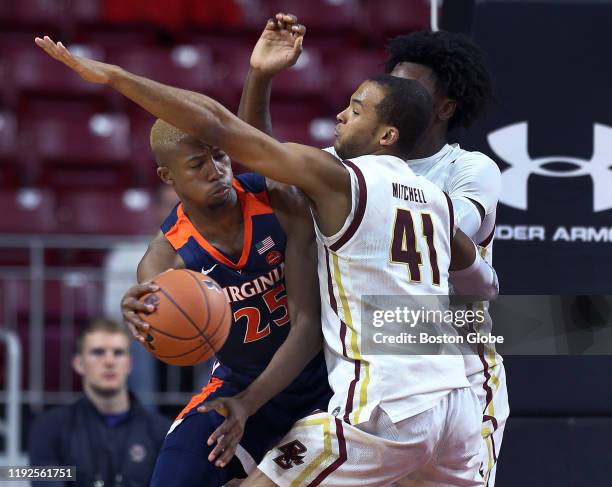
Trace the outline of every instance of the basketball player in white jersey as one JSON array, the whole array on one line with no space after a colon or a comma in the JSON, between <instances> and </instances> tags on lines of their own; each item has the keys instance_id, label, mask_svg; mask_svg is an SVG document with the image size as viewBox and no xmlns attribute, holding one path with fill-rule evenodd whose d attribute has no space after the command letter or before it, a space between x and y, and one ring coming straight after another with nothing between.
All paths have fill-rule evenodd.
<instances>
[{"instance_id":1,"label":"basketball player in white jersey","mask_svg":"<svg viewBox=\"0 0 612 487\"><path fill-rule=\"evenodd\" d=\"M449 132L458 127L467 128L484 111L492 92L490 76L484 64L482 51L469 39L462 35L442 31L438 32L419 32L394 38L388 45L389 59L385 65L385 72L400 77L419 81L432 96L434 114L425 134L410 155L409 166L416 174L424 176L446 192L452 200L459 228L478 245L479 253L487 262L492 263L492 252L497 203L501 192L500 172L496 164L487 156L479 152L469 152L449 142ZM278 14L267 25L252 53L250 70L244 89L239 114L242 119L271 135L272 127L269 108L272 77L277 73L295 64L301 52L301 42L294 44L297 33L303 36L305 29L292 14ZM481 472L486 487L494 486L498 458L509 409L504 366L500 355L496 353L494 346L478 345L477 349L465 352L466 373L474 392L478 395L483 416L482 433ZM485 321L475 330L484 334L490 333L492 324L488 310L488 302L474 302L470 308L484 311ZM324 150L336 155L332 147Z\"/></svg>"},{"instance_id":2,"label":"basketball player in white jersey","mask_svg":"<svg viewBox=\"0 0 612 487\"><path fill-rule=\"evenodd\" d=\"M412 172L405 160L427 128L431 115L431 97L419 82L383 75L364 81L354 93L348 106L338 117L335 151L344 162L321 150L298 144L282 143L243 122L216 101L204 95L164 85L126 72L123 68L71 55L64 46L46 37L35 42L51 56L67 65L87 81L108 85L159 118L202 141L220 148L246 167L278 181L297 186L311 199L319 250L318 272L321 283L322 321L329 378L334 394L327 412L318 413L296 424L278 451L269 453L247 485L387 485L392 483L466 486L483 485L479 477L480 425L479 403L467 380L461 355L362 355L360 337L369 324L361 318L361 296L368 294L445 296L448 292L449 271L457 271L455 283L464 294L495 296L497 280L493 269L480 258L471 240L456 228L452 202L437 186Z\"/></svg>"}]
</instances>

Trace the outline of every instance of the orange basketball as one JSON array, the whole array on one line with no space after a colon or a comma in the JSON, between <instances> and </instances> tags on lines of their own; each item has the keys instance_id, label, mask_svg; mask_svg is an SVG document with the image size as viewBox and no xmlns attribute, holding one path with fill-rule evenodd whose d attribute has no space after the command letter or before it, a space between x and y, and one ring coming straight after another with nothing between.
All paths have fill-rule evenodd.
<instances>
[{"instance_id":1,"label":"orange basketball","mask_svg":"<svg viewBox=\"0 0 612 487\"><path fill-rule=\"evenodd\" d=\"M158 308L152 313L139 315L142 319L151 325L144 346L156 357L167 364L184 366L195 365L213 356L224 344L229 333L231 322L231 310L221 287L211 278L198 272L182 269L163 272L151 281L159 286L160 290L143 296L139 299L147 304L155 304Z\"/></svg>"}]
</instances>

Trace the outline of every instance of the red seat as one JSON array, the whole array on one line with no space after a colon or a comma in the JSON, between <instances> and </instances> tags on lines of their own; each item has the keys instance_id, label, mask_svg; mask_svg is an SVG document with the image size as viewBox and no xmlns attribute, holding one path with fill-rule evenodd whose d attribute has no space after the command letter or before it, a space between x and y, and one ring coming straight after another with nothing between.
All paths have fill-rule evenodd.
<instances>
[{"instance_id":1,"label":"red seat","mask_svg":"<svg viewBox=\"0 0 612 487\"><path fill-rule=\"evenodd\" d=\"M63 233L117 234L121 235L140 234L149 235L155 226L154 220L155 216L150 206L150 193L141 190L117 191L82 191L63 192L58 197L58 225Z\"/></svg>"},{"instance_id":2,"label":"red seat","mask_svg":"<svg viewBox=\"0 0 612 487\"><path fill-rule=\"evenodd\" d=\"M52 194L47 190L43 190L23 189L18 191L0 191L0 208L2 208L5 216L0 221L0 233L42 233L54 231L56 228L55 211L55 200Z\"/></svg>"},{"instance_id":3,"label":"red seat","mask_svg":"<svg viewBox=\"0 0 612 487\"><path fill-rule=\"evenodd\" d=\"M73 21L91 21L100 17L101 13L101 0L3 0L3 3L12 4L12 16L13 20L20 24L29 25L43 25L47 24L54 25L70 26Z\"/></svg>"},{"instance_id":4,"label":"red seat","mask_svg":"<svg viewBox=\"0 0 612 487\"><path fill-rule=\"evenodd\" d=\"M92 114L88 116L64 120L55 116L29 121L26 132L29 142L42 170L43 182L56 186L92 187L99 186L111 186L130 183L130 129L128 117L123 114Z\"/></svg>"},{"instance_id":5,"label":"red seat","mask_svg":"<svg viewBox=\"0 0 612 487\"><path fill-rule=\"evenodd\" d=\"M5 186L15 185L17 181L18 163L17 159L18 149L18 145L16 121L14 115L10 112L0 112L0 185Z\"/></svg>"},{"instance_id":6,"label":"red seat","mask_svg":"<svg viewBox=\"0 0 612 487\"><path fill-rule=\"evenodd\" d=\"M212 56L210 50L204 46L186 45L180 45L171 49L132 47L128 47L109 53L109 62L116 64L135 74L140 75L167 84L194 91L207 91L215 82L214 69L212 63Z\"/></svg>"},{"instance_id":7,"label":"red seat","mask_svg":"<svg viewBox=\"0 0 612 487\"><path fill-rule=\"evenodd\" d=\"M308 29L318 31L334 31L338 29L342 29L353 30L357 26L361 25L363 14L359 0L308 0L307 2L302 0L268 0L268 7L269 15L271 16L278 12L289 13L296 15L300 23L305 25Z\"/></svg>"},{"instance_id":8,"label":"red seat","mask_svg":"<svg viewBox=\"0 0 612 487\"><path fill-rule=\"evenodd\" d=\"M83 97L93 97L102 98L107 93L102 85L87 82L83 80L76 74L60 63L52 59L34 45L32 40L32 46L16 46L2 53L6 56L9 76L14 88L13 98L24 92L46 97L58 96ZM104 52L100 47L83 45L67 46L76 54L104 61Z\"/></svg>"},{"instance_id":9,"label":"red seat","mask_svg":"<svg viewBox=\"0 0 612 487\"><path fill-rule=\"evenodd\" d=\"M347 52L342 56L338 56L336 61L327 65L325 69L332 76L331 89L326 92L327 98L332 105L339 111L343 110L348 104L352 93L358 88L363 81L370 77L384 73L384 63L386 59L384 52L372 51L361 51L356 50Z\"/></svg>"},{"instance_id":10,"label":"red seat","mask_svg":"<svg viewBox=\"0 0 612 487\"><path fill-rule=\"evenodd\" d=\"M415 31L424 29L429 27L430 19L430 4L429 0L378 0L366 2L367 24L372 30L372 34L377 37L385 37L391 34L406 34Z\"/></svg>"},{"instance_id":11,"label":"red seat","mask_svg":"<svg viewBox=\"0 0 612 487\"><path fill-rule=\"evenodd\" d=\"M275 96L292 98L293 99L307 96L318 98L328 87L328 76L323 67L322 58L320 51L308 48L304 48L303 52L295 65L288 70L281 73L275 78L274 85L274 92Z\"/></svg>"}]
</instances>

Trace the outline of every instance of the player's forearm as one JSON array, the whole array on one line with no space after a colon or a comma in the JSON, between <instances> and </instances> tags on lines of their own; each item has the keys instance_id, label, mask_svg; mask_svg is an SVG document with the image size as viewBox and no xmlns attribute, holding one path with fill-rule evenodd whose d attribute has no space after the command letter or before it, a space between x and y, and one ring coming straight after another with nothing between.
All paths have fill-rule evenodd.
<instances>
[{"instance_id":1,"label":"player's forearm","mask_svg":"<svg viewBox=\"0 0 612 487\"><path fill-rule=\"evenodd\" d=\"M452 286L454 295L468 297L468 301L489 301L495 299L499 292L499 285L497 275L494 269L476 252L475 260L470 266L464 269L450 272L449 277L449 281Z\"/></svg>"},{"instance_id":2,"label":"player's forearm","mask_svg":"<svg viewBox=\"0 0 612 487\"><path fill-rule=\"evenodd\" d=\"M238 112L239 118L256 128L273 137L270 109L270 105L272 78L273 77L255 69L251 68L248 73L244 84Z\"/></svg>"},{"instance_id":3,"label":"player's forearm","mask_svg":"<svg viewBox=\"0 0 612 487\"><path fill-rule=\"evenodd\" d=\"M153 115L165 121L186 133L213 146L219 146L223 148L224 142L227 138L228 126L231 113L218 102L204 95L190 91L165 85L146 78L135 75L126 71L119 67L115 67L110 73L109 86L134 102Z\"/></svg>"},{"instance_id":4,"label":"player's forearm","mask_svg":"<svg viewBox=\"0 0 612 487\"><path fill-rule=\"evenodd\" d=\"M319 323L320 317L306 314L292 320L292 328L283 344L279 348L266 368L258 378L242 393L241 398L247 404L251 416L262 406L276 395L288 387L304 368L319 352L322 346L322 335Z\"/></svg>"}]
</instances>

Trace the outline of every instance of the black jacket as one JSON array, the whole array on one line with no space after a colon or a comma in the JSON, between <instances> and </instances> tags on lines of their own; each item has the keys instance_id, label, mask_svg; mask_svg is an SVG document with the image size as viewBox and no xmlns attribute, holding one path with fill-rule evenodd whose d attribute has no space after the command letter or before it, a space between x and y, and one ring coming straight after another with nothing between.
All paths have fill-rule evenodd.
<instances>
[{"instance_id":1,"label":"black jacket","mask_svg":"<svg viewBox=\"0 0 612 487\"><path fill-rule=\"evenodd\" d=\"M65 483L57 482L36 482L37 487L47 486L52 487L91 487L97 478L104 480L104 487L114 487L119 484L114 480L118 473L121 477L121 487L143 487L148 486L159 450L170 425L170 421L165 417L149 412L143 408L133 395L130 398L130 408L127 418L115 426L108 426L90 401L85 397L71 405L54 408L40 415L32 425L29 436L29 453L31 466L48 466L52 465L65 466L76 465L76 482Z\"/></svg>"}]
</instances>

